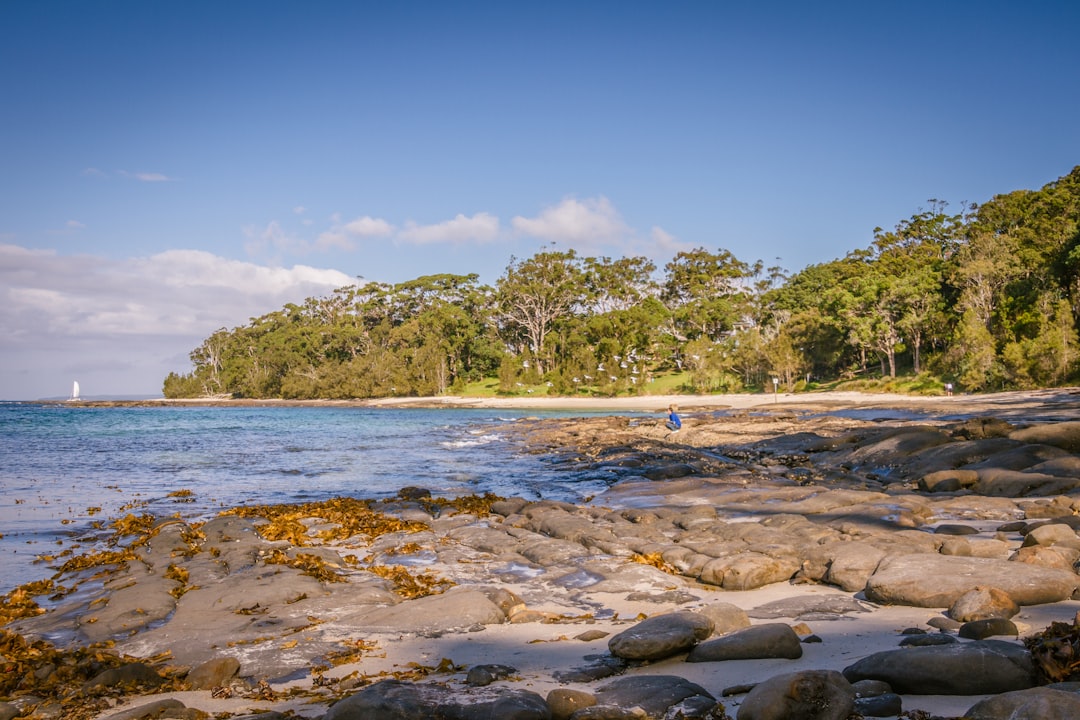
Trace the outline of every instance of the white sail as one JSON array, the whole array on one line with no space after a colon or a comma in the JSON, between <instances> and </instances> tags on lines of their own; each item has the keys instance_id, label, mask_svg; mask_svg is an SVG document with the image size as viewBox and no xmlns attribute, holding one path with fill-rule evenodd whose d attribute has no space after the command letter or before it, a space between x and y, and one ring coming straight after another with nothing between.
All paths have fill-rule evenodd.
<instances>
[{"instance_id":1,"label":"white sail","mask_svg":"<svg viewBox=\"0 0 1080 720\"><path fill-rule=\"evenodd\" d=\"M78 381L74 381L71 399L76 400L80 399L80 389Z\"/></svg>"}]
</instances>

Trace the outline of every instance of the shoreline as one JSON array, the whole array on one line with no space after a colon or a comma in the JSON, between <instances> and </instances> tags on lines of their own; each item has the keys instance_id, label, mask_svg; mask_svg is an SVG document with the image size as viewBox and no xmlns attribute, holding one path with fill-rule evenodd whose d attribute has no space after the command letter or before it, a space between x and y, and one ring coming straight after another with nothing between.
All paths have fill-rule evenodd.
<instances>
[{"instance_id":1,"label":"shoreline","mask_svg":"<svg viewBox=\"0 0 1080 720\"><path fill-rule=\"evenodd\" d=\"M512 665L517 674L494 684L493 691L594 692L608 680L564 678L590 658L609 654L609 640L644 618L670 613L746 612L753 624L783 623L819 639L801 641L800 657L764 656L720 662L685 662L685 653L625 667L626 677L680 676L715 695L792 671L841 670L876 653L895 650L909 627L933 639L949 616L948 603L926 597L965 577L1011 584L1018 597L1027 590L1023 576L1067 577L1075 592L1025 598L1003 643L1014 644L1054 622L1072 622L1080 607L1080 583L1062 546L1027 547L1026 535L1046 523L1063 530L1080 511L1080 479L1075 474L1080 390L1068 388L945 398L852 393L594 398L407 398L372 401L128 401L122 405L159 405L467 408L657 412L674 400L684 415L684 429L674 436L656 419L600 417L523 420L510 425L525 448L558 459L554 471L574 464L625 470L607 491L578 504L509 498L490 511L437 509L405 495L374 506L395 520L424 525L369 538L357 533L323 538L338 522L333 501L297 512L301 543L260 536L253 521L225 515L203 527L201 540L181 521L164 519L131 566L111 572L100 590L91 584L64 606L12 626L31 637L69 636L116 640L118 650L135 657L171 656L173 666L192 668L226 657L238 660L241 677L222 681L235 695L228 699L204 689L126 697L126 707L167 699L210 712L294 711L298 717L321 718L332 702L391 678L442 682L463 699L481 694L466 679L467 671L494 663ZM457 584L444 594L405 598L366 568L399 564ZM990 693L911 692L901 692L904 709L957 717ZM319 658L345 649L356 655L329 670L311 671ZM969 461L940 451L967 452L977 444L981 469L959 469ZM311 556L341 581L320 580L301 559ZM275 700L244 697L256 680L273 689ZM747 698L745 689L721 699L733 716ZM1017 465L1019 444L1026 442L1028 467ZM912 567L886 567L892 557L912 560ZM956 484L956 490L930 488L929 479ZM1026 436L1037 425L1060 433ZM94 716L105 720L122 708L117 706ZM879 596L867 594L875 575Z\"/></svg>"},{"instance_id":2,"label":"shoreline","mask_svg":"<svg viewBox=\"0 0 1080 720\"><path fill-rule=\"evenodd\" d=\"M336 400L332 399L293 400L273 399L196 398L182 399L157 398L137 400L43 400L22 402L78 407L319 407L525 409L554 410L662 412L671 403L677 404L682 411L762 408L779 410L796 408L819 407L833 409L839 407L862 408L917 408L963 412L992 412L1037 404L1080 403L1080 387L1060 388L946 396L930 396L852 391L830 391L801 393L677 394L606 397L544 396L480 397L457 395Z\"/></svg>"}]
</instances>

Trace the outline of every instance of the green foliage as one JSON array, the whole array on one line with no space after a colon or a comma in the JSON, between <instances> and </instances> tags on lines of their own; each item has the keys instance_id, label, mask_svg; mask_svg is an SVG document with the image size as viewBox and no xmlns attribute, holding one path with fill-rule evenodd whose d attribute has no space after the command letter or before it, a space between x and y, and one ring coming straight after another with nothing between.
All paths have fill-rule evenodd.
<instances>
[{"instance_id":1,"label":"green foliage","mask_svg":"<svg viewBox=\"0 0 1080 720\"><path fill-rule=\"evenodd\" d=\"M945 378L964 391L1061 385L1080 380L1077 315L1080 310L1080 165L1069 174L1036 191L1015 190L954 214L936 199L891 230L875 229L871 243L837 260L808 267L790 276L780 269L738 259L725 249L679 251L656 278L656 266L646 258L581 257L573 250L543 249L528 259L512 259L494 288L479 284L477 275L434 274L394 285L371 283L340 288L326 298L311 298L252 319L246 326L215 331L190 353L191 373L170 373L162 385L165 397L349 398L445 394L586 394L610 396L630 393L771 391L774 376L787 391L817 387L852 387L938 394Z\"/></svg>"}]
</instances>

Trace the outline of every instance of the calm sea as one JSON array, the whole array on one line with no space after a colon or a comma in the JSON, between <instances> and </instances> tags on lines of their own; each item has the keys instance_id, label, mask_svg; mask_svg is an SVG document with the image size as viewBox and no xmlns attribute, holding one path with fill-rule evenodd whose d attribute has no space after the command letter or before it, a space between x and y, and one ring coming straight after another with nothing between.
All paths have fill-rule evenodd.
<instances>
[{"instance_id":1,"label":"calm sea","mask_svg":"<svg viewBox=\"0 0 1080 720\"><path fill-rule=\"evenodd\" d=\"M507 425L522 417L584 415L579 413L461 409L143 407L99 408L48 404L0 403L0 594L26 582L51 576L51 570L34 560L94 535L90 523L143 512L202 520L227 507L256 503L304 502L338 496L377 498L392 496L403 486L422 486L441 496L491 492L505 496L575 500L601 492L612 478L594 473L558 470L542 457L526 453L506 436ZM180 490L190 491L190 497L172 495Z\"/></svg>"}]
</instances>

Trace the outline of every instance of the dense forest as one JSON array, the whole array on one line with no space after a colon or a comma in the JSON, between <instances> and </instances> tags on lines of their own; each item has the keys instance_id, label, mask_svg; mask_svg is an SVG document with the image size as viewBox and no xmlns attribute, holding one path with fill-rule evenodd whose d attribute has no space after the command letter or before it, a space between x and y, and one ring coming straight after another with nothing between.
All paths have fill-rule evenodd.
<instances>
[{"instance_id":1,"label":"dense forest","mask_svg":"<svg viewBox=\"0 0 1080 720\"><path fill-rule=\"evenodd\" d=\"M1080 365L1077 321L1080 314L1080 168L1037 191L1017 190L950 214L946 203L935 200L891 230L875 229L871 244L830 262L810 266L794 274L705 248L679 253L660 270L646 257L580 257L575 251L546 248L526 259L512 258L494 287L479 283L477 275L432 275L398 284L361 283L252 319L246 326L216 331L191 352L192 373L166 377L163 394L171 398L227 395L248 398L359 398L455 393L484 378L498 378L498 391L612 395L645 392L660 378L678 376L681 391L706 392L772 389L775 377L784 391L842 379L910 377L937 389L946 380L967 391L1056 386L1076 381Z\"/></svg>"}]
</instances>

